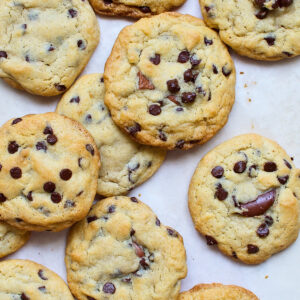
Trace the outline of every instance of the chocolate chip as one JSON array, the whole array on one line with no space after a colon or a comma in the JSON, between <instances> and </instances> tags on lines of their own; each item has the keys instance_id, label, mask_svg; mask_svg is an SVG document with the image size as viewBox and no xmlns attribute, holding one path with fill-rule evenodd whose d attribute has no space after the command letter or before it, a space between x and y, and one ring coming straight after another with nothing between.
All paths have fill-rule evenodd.
<instances>
[{"instance_id":1,"label":"chocolate chip","mask_svg":"<svg viewBox=\"0 0 300 300\"><path fill-rule=\"evenodd\" d=\"M107 5L109 5L113 3L113 1L111 0L104 0L104 4Z\"/></svg>"},{"instance_id":2,"label":"chocolate chip","mask_svg":"<svg viewBox=\"0 0 300 300\"><path fill-rule=\"evenodd\" d=\"M264 224L261 224L258 228L256 232L259 237L262 238L263 238L269 235L269 230L267 224L263 223Z\"/></svg>"},{"instance_id":3,"label":"chocolate chip","mask_svg":"<svg viewBox=\"0 0 300 300\"><path fill-rule=\"evenodd\" d=\"M43 186L44 191L48 193L51 193L55 191L56 187L56 185L52 182L48 181L50 182L46 182Z\"/></svg>"},{"instance_id":4,"label":"chocolate chip","mask_svg":"<svg viewBox=\"0 0 300 300\"><path fill-rule=\"evenodd\" d=\"M290 6L293 2L293 0L280 0L279 3L280 7L286 7Z\"/></svg>"},{"instance_id":5,"label":"chocolate chip","mask_svg":"<svg viewBox=\"0 0 300 300\"><path fill-rule=\"evenodd\" d=\"M52 202L56 203L60 203L62 199L61 195L59 193L55 192L54 191L51 195L51 198Z\"/></svg>"},{"instance_id":6,"label":"chocolate chip","mask_svg":"<svg viewBox=\"0 0 300 300\"><path fill-rule=\"evenodd\" d=\"M247 163L244 161L238 161L240 162L235 163L234 168L233 168L235 173L239 173L239 174L244 172L246 169Z\"/></svg>"},{"instance_id":7,"label":"chocolate chip","mask_svg":"<svg viewBox=\"0 0 300 300\"><path fill-rule=\"evenodd\" d=\"M135 203L138 203L138 199L135 197L131 197L130 200Z\"/></svg>"},{"instance_id":8,"label":"chocolate chip","mask_svg":"<svg viewBox=\"0 0 300 300\"><path fill-rule=\"evenodd\" d=\"M189 51L185 50L181 52L180 53L177 60L180 63L185 63L190 59L190 55Z\"/></svg>"},{"instance_id":9,"label":"chocolate chip","mask_svg":"<svg viewBox=\"0 0 300 300\"><path fill-rule=\"evenodd\" d=\"M216 74L218 74L218 70L216 66L213 64L212 69L213 69L213 73Z\"/></svg>"},{"instance_id":10,"label":"chocolate chip","mask_svg":"<svg viewBox=\"0 0 300 300\"><path fill-rule=\"evenodd\" d=\"M217 241L211 236L205 235L206 241L207 241L207 245L210 246L217 245Z\"/></svg>"},{"instance_id":11,"label":"chocolate chip","mask_svg":"<svg viewBox=\"0 0 300 300\"><path fill-rule=\"evenodd\" d=\"M7 200L6 196L2 193L0 193L0 203L2 203L6 201Z\"/></svg>"},{"instance_id":12,"label":"chocolate chip","mask_svg":"<svg viewBox=\"0 0 300 300\"><path fill-rule=\"evenodd\" d=\"M175 79L167 81L167 85L168 89L171 93L177 93L180 89L180 87L177 79Z\"/></svg>"},{"instance_id":13,"label":"chocolate chip","mask_svg":"<svg viewBox=\"0 0 300 300\"><path fill-rule=\"evenodd\" d=\"M284 162L286 166L290 169L292 169L292 165L286 160L284 158Z\"/></svg>"},{"instance_id":14,"label":"chocolate chip","mask_svg":"<svg viewBox=\"0 0 300 300\"><path fill-rule=\"evenodd\" d=\"M71 98L70 103L77 103L77 105L80 101L80 97L78 96Z\"/></svg>"},{"instance_id":15,"label":"chocolate chip","mask_svg":"<svg viewBox=\"0 0 300 300\"><path fill-rule=\"evenodd\" d=\"M255 245L249 244L247 246L247 250L248 254L254 254L258 252L259 252L259 248Z\"/></svg>"},{"instance_id":16,"label":"chocolate chip","mask_svg":"<svg viewBox=\"0 0 300 300\"><path fill-rule=\"evenodd\" d=\"M235 251L232 252L232 257L236 259L238 259L238 257Z\"/></svg>"},{"instance_id":17,"label":"chocolate chip","mask_svg":"<svg viewBox=\"0 0 300 300\"><path fill-rule=\"evenodd\" d=\"M199 75L198 71L197 73L193 73L192 69L189 69L185 71L184 74L184 81L187 82L193 82L193 83L195 82L198 75Z\"/></svg>"},{"instance_id":18,"label":"chocolate chip","mask_svg":"<svg viewBox=\"0 0 300 300\"><path fill-rule=\"evenodd\" d=\"M221 178L223 176L224 172L224 171L223 167L219 166L217 166L213 168L211 172L212 175L216 178Z\"/></svg>"},{"instance_id":19,"label":"chocolate chip","mask_svg":"<svg viewBox=\"0 0 300 300\"><path fill-rule=\"evenodd\" d=\"M192 92L183 92L181 98L183 103L193 103L195 101L196 97L196 93Z\"/></svg>"},{"instance_id":20,"label":"chocolate chip","mask_svg":"<svg viewBox=\"0 0 300 300\"><path fill-rule=\"evenodd\" d=\"M138 8L144 13L151 13L151 9L147 6L143 6Z\"/></svg>"},{"instance_id":21,"label":"chocolate chip","mask_svg":"<svg viewBox=\"0 0 300 300\"><path fill-rule=\"evenodd\" d=\"M116 206L115 205L111 205L110 207L109 205L108 212L109 213L114 213L116 208Z\"/></svg>"},{"instance_id":22,"label":"chocolate chip","mask_svg":"<svg viewBox=\"0 0 300 300\"><path fill-rule=\"evenodd\" d=\"M3 166L2 165L1 163L0 165L0 171L1 171Z\"/></svg>"},{"instance_id":23,"label":"chocolate chip","mask_svg":"<svg viewBox=\"0 0 300 300\"><path fill-rule=\"evenodd\" d=\"M258 216L264 214L273 204L275 200L276 194L276 190L274 189L258 196L255 200L245 203L240 204L240 206L242 210L241 214L244 216L251 217Z\"/></svg>"},{"instance_id":24,"label":"chocolate chip","mask_svg":"<svg viewBox=\"0 0 300 300\"><path fill-rule=\"evenodd\" d=\"M141 72L138 72L139 84L139 89L144 90L154 90L155 88L153 84L151 83L149 79L144 76Z\"/></svg>"},{"instance_id":25,"label":"chocolate chip","mask_svg":"<svg viewBox=\"0 0 300 300\"><path fill-rule=\"evenodd\" d=\"M17 152L19 147L21 147L14 141L13 141L9 143L8 146L8 152L11 154L13 154Z\"/></svg>"},{"instance_id":26,"label":"chocolate chip","mask_svg":"<svg viewBox=\"0 0 300 300\"><path fill-rule=\"evenodd\" d=\"M173 230L169 228L167 228L167 231L170 236L174 237L178 237L178 234Z\"/></svg>"},{"instance_id":27,"label":"chocolate chip","mask_svg":"<svg viewBox=\"0 0 300 300\"><path fill-rule=\"evenodd\" d=\"M24 221L23 220L19 218L15 218L16 222L20 223L20 222Z\"/></svg>"},{"instance_id":28,"label":"chocolate chip","mask_svg":"<svg viewBox=\"0 0 300 300\"><path fill-rule=\"evenodd\" d=\"M141 127L139 123L136 123L132 126L127 128L128 132L132 135L134 136L137 132L141 131Z\"/></svg>"},{"instance_id":29,"label":"chocolate chip","mask_svg":"<svg viewBox=\"0 0 300 300\"><path fill-rule=\"evenodd\" d=\"M62 169L60 172L60 178L65 181L68 181L72 176L72 171L69 169Z\"/></svg>"},{"instance_id":30,"label":"chocolate chip","mask_svg":"<svg viewBox=\"0 0 300 300\"><path fill-rule=\"evenodd\" d=\"M79 158L78 161L78 165L81 169L82 167L81 162L83 158Z\"/></svg>"},{"instance_id":31,"label":"chocolate chip","mask_svg":"<svg viewBox=\"0 0 300 300\"><path fill-rule=\"evenodd\" d=\"M206 93L201 86L199 87L197 87L196 90L198 93L204 96L206 95Z\"/></svg>"},{"instance_id":32,"label":"chocolate chip","mask_svg":"<svg viewBox=\"0 0 300 300\"><path fill-rule=\"evenodd\" d=\"M162 225L161 224L160 220L156 217L155 225L156 224L158 226Z\"/></svg>"},{"instance_id":33,"label":"chocolate chip","mask_svg":"<svg viewBox=\"0 0 300 300\"><path fill-rule=\"evenodd\" d=\"M22 119L21 118L17 118L13 120L11 124L12 125L14 125L22 121Z\"/></svg>"},{"instance_id":34,"label":"chocolate chip","mask_svg":"<svg viewBox=\"0 0 300 300\"><path fill-rule=\"evenodd\" d=\"M205 6L206 13L207 11L208 13L211 9L211 7L207 6Z\"/></svg>"},{"instance_id":35,"label":"chocolate chip","mask_svg":"<svg viewBox=\"0 0 300 300\"><path fill-rule=\"evenodd\" d=\"M66 86L64 85L62 85L57 83L53 85L55 86L55 87L58 91L62 92L66 90Z\"/></svg>"},{"instance_id":36,"label":"chocolate chip","mask_svg":"<svg viewBox=\"0 0 300 300\"><path fill-rule=\"evenodd\" d=\"M145 270L149 269L149 265L145 260L145 258L143 258L140 260L140 264L143 268Z\"/></svg>"},{"instance_id":37,"label":"chocolate chip","mask_svg":"<svg viewBox=\"0 0 300 300\"><path fill-rule=\"evenodd\" d=\"M96 300L96 299L90 296L87 296L87 299L90 300ZM104 1L105 5L107 3L105 3L107 0L104 0ZM112 0L109 0L110 1ZM112 2L111 1L111 3L112 3Z\"/></svg>"},{"instance_id":38,"label":"chocolate chip","mask_svg":"<svg viewBox=\"0 0 300 300\"><path fill-rule=\"evenodd\" d=\"M180 140L176 142L175 147L175 148L180 149L182 149L184 147L185 141L184 140Z\"/></svg>"},{"instance_id":39,"label":"chocolate chip","mask_svg":"<svg viewBox=\"0 0 300 300\"><path fill-rule=\"evenodd\" d=\"M24 293L22 293L21 296L21 300L30 300L30 298Z\"/></svg>"},{"instance_id":40,"label":"chocolate chip","mask_svg":"<svg viewBox=\"0 0 300 300\"><path fill-rule=\"evenodd\" d=\"M227 77L231 74L232 70L228 69L225 65L224 67L223 65L222 70L223 75Z\"/></svg>"},{"instance_id":41,"label":"chocolate chip","mask_svg":"<svg viewBox=\"0 0 300 300\"><path fill-rule=\"evenodd\" d=\"M30 62L31 61L29 56L27 54L25 57L26 62Z\"/></svg>"},{"instance_id":42,"label":"chocolate chip","mask_svg":"<svg viewBox=\"0 0 300 300\"><path fill-rule=\"evenodd\" d=\"M265 2L267 1L265 0L255 0L255 4L260 7L263 7Z\"/></svg>"},{"instance_id":43,"label":"chocolate chip","mask_svg":"<svg viewBox=\"0 0 300 300\"><path fill-rule=\"evenodd\" d=\"M46 126L43 132L43 134L47 135L52 134L53 134L53 130L50 126Z\"/></svg>"},{"instance_id":44,"label":"chocolate chip","mask_svg":"<svg viewBox=\"0 0 300 300\"><path fill-rule=\"evenodd\" d=\"M19 167L15 167L11 169L10 170L10 174L13 179L18 179L22 177L22 171Z\"/></svg>"},{"instance_id":45,"label":"chocolate chip","mask_svg":"<svg viewBox=\"0 0 300 300\"><path fill-rule=\"evenodd\" d=\"M47 142L51 145L52 145L56 144L57 140L58 140L56 136L53 134L51 134L47 136Z\"/></svg>"},{"instance_id":46,"label":"chocolate chip","mask_svg":"<svg viewBox=\"0 0 300 300\"><path fill-rule=\"evenodd\" d=\"M88 217L87 218L87 222L90 223L97 220L99 218L96 216L90 216Z\"/></svg>"},{"instance_id":47,"label":"chocolate chip","mask_svg":"<svg viewBox=\"0 0 300 300\"><path fill-rule=\"evenodd\" d=\"M114 284L109 282L108 282L104 284L103 288L103 292L106 293L110 294L114 294L116 290Z\"/></svg>"},{"instance_id":48,"label":"chocolate chip","mask_svg":"<svg viewBox=\"0 0 300 300\"><path fill-rule=\"evenodd\" d=\"M277 170L277 165L273 162L266 162L264 165L264 171L269 172L273 172Z\"/></svg>"},{"instance_id":49,"label":"chocolate chip","mask_svg":"<svg viewBox=\"0 0 300 300\"><path fill-rule=\"evenodd\" d=\"M86 149L93 157L95 152L93 146L91 144L87 144L86 147Z\"/></svg>"},{"instance_id":50,"label":"chocolate chip","mask_svg":"<svg viewBox=\"0 0 300 300\"><path fill-rule=\"evenodd\" d=\"M67 200L64 205L64 208L69 208L77 206L76 205L73 201L69 200Z\"/></svg>"},{"instance_id":51,"label":"chocolate chip","mask_svg":"<svg viewBox=\"0 0 300 300\"><path fill-rule=\"evenodd\" d=\"M267 17L268 13L269 12L267 8L264 7L260 9L255 15L258 19L263 19Z\"/></svg>"},{"instance_id":52,"label":"chocolate chip","mask_svg":"<svg viewBox=\"0 0 300 300\"><path fill-rule=\"evenodd\" d=\"M281 185L282 183L282 185L286 184L289 178L289 176L287 175L285 176L277 176L277 178Z\"/></svg>"},{"instance_id":53,"label":"chocolate chip","mask_svg":"<svg viewBox=\"0 0 300 300\"><path fill-rule=\"evenodd\" d=\"M133 229L131 229L130 234L131 237L135 234L135 230Z\"/></svg>"},{"instance_id":54,"label":"chocolate chip","mask_svg":"<svg viewBox=\"0 0 300 300\"><path fill-rule=\"evenodd\" d=\"M206 37L204 37L204 41L205 45L208 45L206 46L211 45L213 44L213 40L211 38L211 40Z\"/></svg>"},{"instance_id":55,"label":"chocolate chip","mask_svg":"<svg viewBox=\"0 0 300 300\"><path fill-rule=\"evenodd\" d=\"M274 221L272 217L270 216L265 216L265 222L269 227L273 225Z\"/></svg>"},{"instance_id":56,"label":"chocolate chip","mask_svg":"<svg viewBox=\"0 0 300 300\"><path fill-rule=\"evenodd\" d=\"M286 51L281 52L288 57L292 57L293 55L294 54Z\"/></svg>"},{"instance_id":57,"label":"chocolate chip","mask_svg":"<svg viewBox=\"0 0 300 300\"><path fill-rule=\"evenodd\" d=\"M8 55L7 57L7 52L3 51L0 51L0 59L3 58L7 59Z\"/></svg>"},{"instance_id":58,"label":"chocolate chip","mask_svg":"<svg viewBox=\"0 0 300 300\"><path fill-rule=\"evenodd\" d=\"M39 152L39 150L44 150L45 153L47 150L47 146L45 142L46 141L40 141L42 142L37 142L36 147L36 148Z\"/></svg>"},{"instance_id":59,"label":"chocolate chip","mask_svg":"<svg viewBox=\"0 0 300 300\"><path fill-rule=\"evenodd\" d=\"M161 60L160 54L155 54L155 56L150 58L150 61L155 65L159 65Z\"/></svg>"},{"instance_id":60,"label":"chocolate chip","mask_svg":"<svg viewBox=\"0 0 300 300\"><path fill-rule=\"evenodd\" d=\"M218 184L216 189L215 196L218 200L222 201L226 199L228 195L228 192L223 188L221 184Z\"/></svg>"},{"instance_id":61,"label":"chocolate chip","mask_svg":"<svg viewBox=\"0 0 300 300\"><path fill-rule=\"evenodd\" d=\"M176 110L178 112L182 112L184 109L181 107L177 107Z\"/></svg>"},{"instance_id":62,"label":"chocolate chip","mask_svg":"<svg viewBox=\"0 0 300 300\"><path fill-rule=\"evenodd\" d=\"M251 165L248 170L248 175L250 178L254 178L256 176L253 174L254 170L257 170L257 166L255 165Z\"/></svg>"},{"instance_id":63,"label":"chocolate chip","mask_svg":"<svg viewBox=\"0 0 300 300\"><path fill-rule=\"evenodd\" d=\"M275 38L270 36L265 37L264 39L268 44L269 46L273 46L275 43Z\"/></svg>"},{"instance_id":64,"label":"chocolate chip","mask_svg":"<svg viewBox=\"0 0 300 300\"><path fill-rule=\"evenodd\" d=\"M68 12L71 17L72 18L73 18L77 16L77 11L74 9L69 9Z\"/></svg>"},{"instance_id":65,"label":"chocolate chip","mask_svg":"<svg viewBox=\"0 0 300 300\"><path fill-rule=\"evenodd\" d=\"M37 288L39 289L39 290L44 293L46 292L46 287L45 286L41 286Z\"/></svg>"},{"instance_id":66,"label":"chocolate chip","mask_svg":"<svg viewBox=\"0 0 300 300\"><path fill-rule=\"evenodd\" d=\"M86 49L86 45L84 41L82 40L78 40L77 43L77 47L81 49L81 50L85 50Z\"/></svg>"},{"instance_id":67,"label":"chocolate chip","mask_svg":"<svg viewBox=\"0 0 300 300\"><path fill-rule=\"evenodd\" d=\"M165 133L161 130L159 130L159 139L165 142L166 140L167 142L167 137Z\"/></svg>"},{"instance_id":68,"label":"chocolate chip","mask_svg":"<svg viewBox=\"0 0 300 300\"><path fill-rule=\"evenodd\" d=\"M41 268L38 272L38 276L43 280L48 280L48 279L45 275L43 270Z\"/></svg>"},{"instance_id":69,"label":"chocolate chip","mask_svg":"<svg viewBox=\"0 0 300 300\"><path fill-rule=\"evenodd\" d=\"M156 116L160 114L161 113L161 109L160 105L154 104L153 104L149 106L149 113L154 116Z\"/></svg>"},{"instance_id":70,"label":"chocolate chip","mask_svg":"<svg viewBox=\"0 0 300 300\"><path fill-rule=\"evenodd\" d=\"M26 197L29 201L33 201L32 192L31 190L27 195Z\"/></svg>"},{"instance_id":71,"label":"chocolate chip","mask_svg":"<svg viewBox=\"0 0 300 300\"><path fill-rule=\"evenodd\" d=\"M49 47L48 46L48 51L51 52L55 50L55 48L51 43Z\"/></svg>"},{"instance_id":72,"label":"chocolate chip","mask_svg":"<svg viewBox=\"0 0 300 300\"><path fill-rule=\"evenodd\" d=\"M201 63L201 59L197 59L196 54L192 54L192 56L190 58L190 62L192 66L193 67L194 67L200 64Z\"/></svg>"}]
</instances>

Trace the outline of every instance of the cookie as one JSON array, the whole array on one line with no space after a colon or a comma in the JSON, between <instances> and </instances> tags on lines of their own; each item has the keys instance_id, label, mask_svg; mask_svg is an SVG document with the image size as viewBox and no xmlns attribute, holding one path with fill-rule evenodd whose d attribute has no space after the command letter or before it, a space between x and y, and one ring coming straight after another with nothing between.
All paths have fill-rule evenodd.
<instances>
[{"instance_id":1,"label":"cookie","mask_svg":"<svg viewBox=\"0 0 300 300\"><path fill-rule=\"evenodd\" d=\"M0 262L0 300L7 300L18 299L23 300L73 300L73 296L65 283L57 274L43 266L28 260L8 260Z\"/></svg>"},{"instance_id":2,"label":"cookie","mask_svg":"<svg viewBox=\"0 0 300 300\"><path fill-rule=\"evenodd\" d=\"M22 247L28 240L30 236L30 233L13 227L5 223L1 222L0 223L0 258L1 258L10 254L16 251Z\"/></svg>"},{"instance_id":3,"label":"cookie","mask_svg":"<svg viewBox=\"0 0 300 300\"><path fill-rule=\"evenodd\" d=\"M2 0L0 4L0 77L16 88L25 90L30 93L45 96L52 96L60 94L68 89L87 64L99 41L99 28L96 17L90 5L88 0L53 0L49 1L39 0Z\"/></svg>"},{"instance_id":4,"label":"cookie","mask_svg":"<svg viewBox=\"0 0 300 300\"><path fill-rule=\"evenodd\" d=\"M258 60L266 60L273 61L296 56L300 54L300 4L299 0L241 0L237 1L231 0L226 1L218 0L199 0L201 5L202 14L207 25L212 28L217 29L222 40L240 54Z\"/></svg>"},{"instance_id":5,"label":"cookie","mask_svg":"<svg viewBox=\"0 0 300 300\"><path fill-rule=\"evenodd\" d=\"M181 6L186 0L90 0L91 4L97 13L105 15L116 16L124 16L128 17L137 18L148 17L152 15L159 14L177 7Z\"/></svg>"},{"instance_id":6,"label":"cookie","mask_svg":"<svg viewBox=\"0 0 300 300\"><path fill-rule=\"evenodd\" d=\"M80 123L55 113L48 113L36 115L30 115L10 120L0 128L0 219L14 226L22 229L39 231L46 230L58 231L68 227L86 216L93 202L97 186L97 180L100 164L99 153L93 139Z\"/></svg>"},{"instance_id":7,"label":"cookie","mask_svg":"<svg viewBox=\"0 0 300 300\"><path fill-rule=\"evenodd\" d=\"M162 224L149 207L134 197L129 198L120 196L103 199L94 206L87 217L72 227L68 238L65 259L69 286L73 294L79 300L112 299L151 300L149 299L170 300L177 299L180 289L180 280L186 276L186 255L181 236L173 229Z\"/></svg>"},{"instance_id":8,"label":"cookie","mask_svg":"<svg viewBox=\"0 0 300 300\"><path fill-rule=\"evenodd\" d=\"M112 120L109 112L104 103L104 97L105 91L102 74L92 74L81 77L75 84L62 98L57 107L56 112L81 122L92 135L101 155L101 167L98 180L98 194L108 197L112 196L125 194L133 188L147 180L161 165L166 155L166 151L162 149L146 146L136 143L118 128Z\"/></svg>"},{"instance_id":9,"label":"cookie","mask_svg":"<svg viewBox=\"0 0 300 300\"><path fill-rule=\"evenodd\" d=\"M188 149L197 144L204 143L216 134L225 124L234 101L235 93L235 69L229 53L215 32L205 26L202 20L191 16L177 13L166 13L150 18L145 18L122 30L115 44L105 67L104 78L106 90L105 102L109 109L116 124L140 143L171 149Z\"/></svg>"},{"instance_id":10,"label":"cookie","mask_svg":"<svg viewBox=\"0 0 300 300\"><path fill-rule=\"evenodd\" d=\"M248 290L238 286L230 285L224 285L216 283L211 284L200 284L188 291L181 293L178 300L259 300L253 293Z\"/></svg>"},{"instance_id":11,"label":"cookie","mask_svg":"<svg viewBox=\"0 0 300 300\"><path fill-rule=\"evenodd\" d=\"M286 248L295 241L298 235L299 225L300 170L296 169L292 161L286 153L277 143L256 134L245 134L234 138L216 147L202 158L192 178L189 190L189 207L196 229L205 236L209 246L217 245L221 251L227 255L240 260L248 264L257 264L264 261L274 254Z\"/></svg>"}]
</instances>

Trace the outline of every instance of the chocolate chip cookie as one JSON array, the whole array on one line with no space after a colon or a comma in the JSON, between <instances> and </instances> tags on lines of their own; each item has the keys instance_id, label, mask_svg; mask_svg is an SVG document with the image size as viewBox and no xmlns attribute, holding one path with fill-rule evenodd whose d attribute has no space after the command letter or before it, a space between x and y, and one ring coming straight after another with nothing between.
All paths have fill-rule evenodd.
<instances>
[{"instance_id":1,"label":"chocolate chip cookie","mask_svg":"<svg viewBox=\"0 0 300 300\"><path fill-rule=\"evenodd\" d=\"M99 153L93 139L80 123L55 113L47 113L38 115L31 115L10 120L0 128L0 219L18 228L37 231L48 230L58 231L70 226L85 217L93 202L97 186L97 180L100 164Z\"/></svg>"},{"instance_id":2,"label":"chocolate chip cookie","mask_svg":"<svg viewBox=\"0 0 300 300\"><path fill-rule=\"evenodd\" d=\"M0 262L0 299L3 300L66 300L73 300L73 297L69 289L65 283L57 274L43 266L28 260L8 260Z\"/></svg>"},{"instance_id":3,"label":"chocolate chip cookie","mask_svg":"<svg viewBox=\"0 0 300 300\"><path fill-rule=\"evenodd\" d=\"M149 17L149 16L161 13L172 9L178 7L183 4L187 0L90 0L91 4L97 13L98 12L100 14L114 16L123 16L135 18Z\"/></svg>"},{"instance_id":4,"label":"chocolate chip cookie","mask_svg":"<svg viewBox=\"0 0 300 300\"><path fill-rule=\"evenodd\" d=\"M253 293L248 290L238 286L230 285L224 285L216 283L211 284L200 284L188 291L181 293L178 300L259 300Z\"/></svg>"},{"instance_id":5,"label":"chocolate chip cookie","mask_svg":"<svg viewBox=\"0 0 300 300\"><path fill-rule=\"evenodd\" d=\"M171 149L188 149L197 144L204 143L216 134L225 124L234 101L235 93L235 69L229 53L215 32L205 26L202 20L191 16L174 13L166 13L150 18L145 18L122 30L115 44L111 54L106 64L104 75L106 89L105 102L111 112L113 120L120 127L140 143Z\"/></svg>"},{"instance_id":6,"label":"chocolate chip cookie","mask_svg":"<svg viewBox=\"0 0 300 300\"><path fill-rule=\"evenodd\" d=\"M220 0L199 0L201 5L202 14L207 25L218 30L222 40L240 54L252 58L260 60L278 60L296 56L300 54L300 0L241 0L237 1L233 0L224 1Z\"/></svg>"},{"instance_id":7,"label":"chocolate chip cookie","mask_svg":"<svg viewBox=\"0 0 300 300\"><path fill-rule=\"evenodd\" d=\"M53 0L49 1L39 0L2 0L0 4L0 77L16 88L23 89L30 93L45 96L52 96L60 94L68 89L87 63L99 41L99 29L96 17L90 5L88 0Z\"/></svg>"},{"instance_id":8,"label":"chocolate chip cookie","mask_svg":"<svg viewBox=\"0 0 300 300\"><path fill-rule=\"evenodd\" d=\"M205 236L209 246L217 245L222 252L234 258L249 264L259 264L274 254L286 248L295 241L298 235L299 225L300 170L296 169L292 161L283 149L276 143L259 135L247 134L232 139L218 146L203 157L198 166L191 181L189 192L189 207L196 229Z\"/></svg>"},{"instance_id":9,"label":"chocolate chip cookie","mask_svg":"<svg viewBox=\"0 0 300 300\"><path fill-rule=\"evenodd\" d=\"M147 180L161 165L166 155L166 151L162 149L142 145L135 142L119 129L114 123L111 118L110 113L104 103L104 97L105 91L102 74L92 74L83 76L75 84L63 97L57 107L56 112L81 122L92 135L101 155L102 162L99 175L97 192L106 197L125 194L130 190Z\"/></svg>"},{"instance_id":10,"label":"chocolate chip cookie","mask_svg":"<svg viewBox=\"0 0 300 300\"><path fill-rule=\"evenodd\" d=\"M0 258L1 258L12 253L16 251L24 245L28 240L30 236L30 233L13 227L8 224L1 222L0 223Z\"/></svg>"},{"instance_id":11,"label":"chocolate chip cookie","mask_svg":"<svg viewBox=\"0 0 300 300\"><path fill-rule=\"evenodd\" d=\"M66 250L66 261L68 280L71 291L78 300L114 299L151 300L149 299L170 300L177 299L180 289L180 280L186 276L186 256L181 236L175 230L163 225L150 208L134 197L119 197L105 198L96 204L85 219L73 226L69 234Z\"/></svg>"}]
</instances>

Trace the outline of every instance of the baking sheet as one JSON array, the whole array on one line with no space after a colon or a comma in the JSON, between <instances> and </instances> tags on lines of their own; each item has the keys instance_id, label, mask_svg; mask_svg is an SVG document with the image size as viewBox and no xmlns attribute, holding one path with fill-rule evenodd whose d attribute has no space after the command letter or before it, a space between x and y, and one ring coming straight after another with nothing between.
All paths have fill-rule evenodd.
<instances>
[{"instance_id":1,"label":"baking sheet","mask_svg":"<svg viewBox=\"0 0 300 300\"><path fill-rule=\"evenodd\" d=\"M260 62L241 57L232 53L237 71L236 101L227 124L212 140L187 152L175 151L169 153L165 162L155 176L141 186L132 191L130 195L137 196L151 207L164 224L172 226L183 235L187 252L188 274L186 278L182 283L182 290L187 290L199 283L217 282L240 285L253 291L260 299L285 300L300 300L299 282L300 274L300 239L285 251L274 256L267 261L257 266L249 266L234 261L223 255L216 249L207 246L205 241L194 229L187 206L187 193L190 179L198 162L205 153L220 143L236 135L251 132L258 133L275 140L286 149L290 156L294 157L295 164L300 168L300 119L299 115L300 91L300 57L279 62L270 63ZM50 268L66 279L64 260L64 252L67 230L59 233L44 232L40 233L33 233L29 243L19 251L7 258L31 259ZM59 97L47 98L32 96L24 92L14 90L1 81L0 86L0 125L10 118L32 113L40 113L50 111L54 111ZM125 19L98 17L101 30L101 42L84 72L85 74L103 72L104 65L119 31L125 26L133 22ZM189 0L178 11L182 13L189 13L197 17L201 17L199 5L197 0Z\"/></svg>"}]
</instances>

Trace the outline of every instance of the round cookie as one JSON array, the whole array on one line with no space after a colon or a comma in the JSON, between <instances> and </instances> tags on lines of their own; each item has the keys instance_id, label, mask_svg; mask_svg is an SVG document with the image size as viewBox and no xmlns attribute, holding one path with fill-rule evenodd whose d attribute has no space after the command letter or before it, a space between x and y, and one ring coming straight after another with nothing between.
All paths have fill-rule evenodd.
<instances>
[{"instance_id":1,"label":"round cookie","mask_svg":"<svg viewBox=\"0 0 300 300\"><path fill-rule=\"evenodd\" d=\"M47 113L36 115L30 115L8 121L0 129L0 219L18 228L37 231L48 230L58 231L68 227L86 216L93 202L97 186L97 180L100 164L99 154L93 139L80 123L55 113Z\"/></svg>"},{"instance_id":2,"label":"round cookie","mask_svg":"<svg viewBox=\"0 0 300 300\"><path fill-rule=\"evenodd\" d=\"M249 264L257 264L264 261L274 254L286 248L295 241L298 235L299 223L300 170L295 168L294 164L286 153L277 143L256 134L246 134L234 138L216 147L203 157L198 166L191 181L189 191L189 207L196 229L206 237L208 245L217 245L222 252L229 256Z\"/></svg>"},{"instance_id":3,"label":"round cookie","mask_svg":"<svg viewBox=\"0 0 300 300\"><path fill-rule=\"evenodd\" d=\"M191 16L174 13L166 13L150 18L145 18L122 30L115 44L105 67L104 77L106 89L105 102L109 109L116 124L128 133L139 142L150 145L171 149L188 149L197 144L204 143L216 134L225 124L234 101L235 93L235 69L229 53L215 32L205 26L202 20Z\"/></svg>"},{"instance_id":4,"label":"round cookie","mask_svg":"<svg viewBox=\"0 0 300 300\"><path fill-rule=\"evenodd\" d=\"M162 149L147 146L136 143L119 129L111 119L110 114L104 103L104 97L105 91L102 74L92 74L81 77L75 84L62 98L57 107L56 112L81 122L94 138L96 144L101 155L101 167L98 180L98 194L108 197L118 195L125 194L133 188L147 180L161 165L166 155L166 151Z\"/></svg>"},{"instance_id":5,"label":"round cookie","mask_svg":"<svg viewBox=\"0 0 300 300\"><path fill-rule=\"evenodd\" d=\"M230 285L226 285L215 283L212 284L200 284L188 291L181 293L178 299L179 300L236 300L259 300L252 292L248 290L238 286Z\"/></svg>"},{"instance_id":6,"label":"round cookie","mask_svg":"<svg viewBox=\"0 0 300 300\"><path fill-rule=\"evenodd\" d=\"M69 234L66 250L66 261L68 281L71 291L78 300L110 299L153 300L176 300L180 290L180 280L186 276L186 256L182 238L175 230L162 224L149 207L134 197L129 198L120 196L105 199L96 204L85 219L74 225Z\"/></svg>"},{"instance_id":7,"label":"round cookie","mask_svg":"<svg viewBox=\"0 0 300 300\"><path fill-rule=\"evenodd\" d=\"M240 54L258 60L268 60L272 61L295 56L300 55L300 0L241 0L237 1L233 0L224 1L220 0L199 0L201 5L202 14L207 25L212 28L217 29L222 40Z\"/></svg>"},{"instance_id":8,"label":"round cookie","mask_svg":"<svg viewBox=\"0 0 300 300\"><path fill-rule=\"evenodd\" d=\"M25 90L30 93L45 96L52 96L60 94L70 87L73 82L87 64L99 41L99 28L96 17L90 5L88 0L53 0L49 1L39 0L2 0L0 4L0 77L16 88Z\"/></svg>"},{"instance_id":9,"label":"round cookie","mask_svg":"<svg viewBox=\"0 0 300 300\"><path fill-rule=\"evenodd\" d=\"M45 267L29 260L8 260L0 262L0 300L7 300L17 299L24 300L72 300L74 299L70 291L65 283L57 274Z\"/></svg>"},{"instance_id":10,"label":"round cookie","mask_svg":"<svg viewBox=\"0 0 300 300\"><path fill-rule=\"evenodd\" d=\"M129 17L136 18L148 17L152 15L159 14L177 7L181 6L186 0L90 0L91 4L97 13L105 15L116 16L125 16Z\"/></svg>"},{"instance_id":11,"label":"round cookie","mask_svg":"<svg viewBox=\"0 0 300 300\"><path fill-rule=\"evenodd\" d=\"M30 232L27 232L13 227L8 224L1 222L0 223L0 258L1 258L10 254L16 251L22 247L28 240L30 236Z\"/></svg>"}]
</instances>

